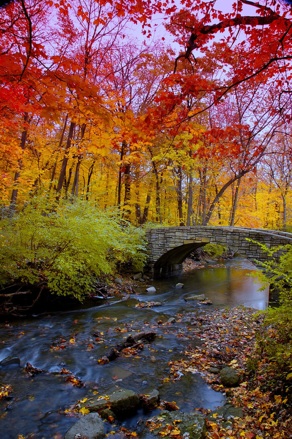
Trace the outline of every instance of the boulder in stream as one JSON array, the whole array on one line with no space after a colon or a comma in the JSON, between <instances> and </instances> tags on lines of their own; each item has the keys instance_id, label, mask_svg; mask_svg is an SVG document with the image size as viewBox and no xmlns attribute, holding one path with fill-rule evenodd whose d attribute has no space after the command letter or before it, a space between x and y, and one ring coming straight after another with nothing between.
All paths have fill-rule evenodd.
<instances>
[{"instance_id":1,"label":"boulder in stream","mask_svg":"<svg viewBox=\"0 0 292 439\"><path fill-rule=\"evenodd\" d=\"M156 292L156 288L153 286L148 287L146 290L148 293L155 293Z\"/></svg>"},{"instance_id":2,"label":"boulder in stream","mask_svg":"<svg viewBox=\"0 0 292 439\"><path fill-rule=\"evenodd\" d=\"M79 437L81 438L86 437L86 439L101 439L105 437L105 432L104 423L98 413L91 413L79 419L67 432L64 437L64 439L75 439Z\"/></svg>"},{"instance_id":3,"label":"boulder in stream","mask_svg":"<svg viewBox=\"0 0 292 439\"><path fill-rule=\"evenodd\" d=\"M20 366L20 361L19 357L13 356L11 355L4 358L4 359L0 361L0 366L4 366L3 367L11 365L15 365Z\"/></svg>"},{"instance_id":4,"label":"boulder in stream","mask_svg":"<svg viewBox=\"0 0 292 439\"><path fill-rule=\"evenodd\" d=\"M174 437L174 433L186 439L201 439L205 438L206 428L205 418L202 414L190 413L186 413L178 411L173 412L163 411L159 415L147 420L145 429L140 438L148 437L149 429L154 437Z\"/></svg>"},{"instance_id":5,"label":"boulder in stream","mask_svg":"<svg viewBox=\"0 0 292 439\"><path fill-rule=\"evenodd\" d=\"M102 396L98 396L89 397L87 401L84 403L84 407L88 409L91 412L99 412L103 417L103 412L109 410L113 412L115 416L121 418L136 412L140 404L140 400L138 395L133 391L128 389L124 389L120 388L107 395Z\"/></svg>"},{"instance_id":6,"label":"boulder in stream","mask_svg":"<svg viewBox=\"0 0 292 439\"><path fill-rule=\"evenodd\" d=\"M153 389L152 391L146 394L144 394L140 395L140 398L141 404L145 412L146 411L147 412L152 410L158 406L160 402L160 395L158 390L157 389Z\"/></svg>"}]
</instances>

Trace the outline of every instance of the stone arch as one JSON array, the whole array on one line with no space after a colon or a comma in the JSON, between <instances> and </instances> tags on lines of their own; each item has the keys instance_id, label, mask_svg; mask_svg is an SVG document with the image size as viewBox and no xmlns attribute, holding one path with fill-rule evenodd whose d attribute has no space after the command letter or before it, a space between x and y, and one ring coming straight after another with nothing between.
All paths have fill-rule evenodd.
<instances>
[{"instance_id":1,"label":"stone arch","mask_svg":"<svg viewBox=\"0 0 292 439\"><path fill-rule=\"evenodd\" d=\"M173 248L165 253L154 263L153 270L153 277L156 279L169 276L177 273L181 272L183 262L187 257L189 255L198 248L203 246L207 244L207 242L195 243L191 243L183 244L177 247Z\"/></svg>"},{"instance_id":2,"label":"stone arch","mask_svg":"<svg viewBox=\"0 0 292 439\"><path fill-rule=\"evenodd\" d=\"M223 245L236 253L240 254L253 261L258 260L267 260L267 255L257 243L260 243L268 247L275 247L288 244L292 245L292 234L280 231L260 229L252 229L236 227L206 226L184 226L182 227L165 227L155 229L151 229L147 232L148 246L148 269L154 277L162 277L179 272L183 261L193 250L208 243L217 243Z\"/></svg>"}]
</instances>

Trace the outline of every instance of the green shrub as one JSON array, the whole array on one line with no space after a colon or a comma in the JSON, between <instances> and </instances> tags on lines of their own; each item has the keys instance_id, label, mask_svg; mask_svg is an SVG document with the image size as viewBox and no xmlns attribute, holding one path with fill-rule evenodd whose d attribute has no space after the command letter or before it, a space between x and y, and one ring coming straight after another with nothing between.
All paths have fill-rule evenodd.
<instances>
[{"instance_id":1,"label":"green shrub","mask_svg":"<svg viewBox=\"0 0 292 439\"><path fill-rule=\"evenodd\" d=\"M58 295L71 295L80 300L94 291L94 286L97 279L115 272L117 266L121 263L127 263L138 269L142 269L145 259L144 235L142 231L121 220L117 212L102 212L88 202L76 200L74 203L62 202L53 206L47 204L39 198L35 198L20 213L11 218L0 220L0 283L2 287L16 283L20 283L34 287L44 284L52 292Z\"/></svg>"},{"instance_id":2,"label":"green shrub","mask_svg":"<svg viewBox=\"0 0 292 439\"><path fill-rule=\"evenodd\" d=\"M216 259L222 257L226 251L226 247L220 244L211 243L207 243L203 248L203 252L207 254L209 256Z\"/></svg>"},{"instance_id":3,"label":"green shrub","mask_svg":"<svg viewBox=\"0 0 292 439\"><path fill-rule=\"evenodd\" d=\"M264 277L270 284L273 289L276 289L279 295L279 306L275 307L270 307L264 312L263 329L258 338L257 345L257 349L259 356L266 359L266 368L270 376L270 384L286 392L288 392L292 382L292 246L289 245L265 250L271 259L260 264L264 270ZM275 256L280 254L280 258Z\"/></svg>"}]
</instances>

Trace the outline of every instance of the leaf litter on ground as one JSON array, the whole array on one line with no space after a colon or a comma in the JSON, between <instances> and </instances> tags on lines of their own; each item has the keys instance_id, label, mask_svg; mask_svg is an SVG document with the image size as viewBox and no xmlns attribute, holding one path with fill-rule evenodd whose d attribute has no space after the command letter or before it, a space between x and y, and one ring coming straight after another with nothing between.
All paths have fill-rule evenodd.
<instances>
[{"instance_id":1,"label":"leaf litter on ground","mask_svg":"<svg viewBox=\"0 0 292 439\"><path fill-rule=\"evenodd\" d=\"M215 414L208 417L207 424L207 439L225 438L232 439L244 438L251 439L263 439L267 438L286 439L292 437L292 425L291 404L286 396L274 394L273 389L264 390L263 383L269 379L265 366L265 359L263 358L257 363L256 372L251 373L249 364L253 362L257 335L262 329L261 325L263 317L252 308L236 307L231 309L221 308L208 309L208 313L201 309L196 314L192 312L177 316L177 320L186 323L186 329L189 339L199 337L201 342L186 349L183 357L169 362L170 372L170 379L177 380L186 372L201 373L205 380L215 390L225 393L230 404L243 410L243 418L235 417L227 421L223 417ZM220 382L219 371L226 366L235 369L242 379L238 387L227 388ZM208 410L200 410L207 414Z\"/></svg>"}]
</instances>

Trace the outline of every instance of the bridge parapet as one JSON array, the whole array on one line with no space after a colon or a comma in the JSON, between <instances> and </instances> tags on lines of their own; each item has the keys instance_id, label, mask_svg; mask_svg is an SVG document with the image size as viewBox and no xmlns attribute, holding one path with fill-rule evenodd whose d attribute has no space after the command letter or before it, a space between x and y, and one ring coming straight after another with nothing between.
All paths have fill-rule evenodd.
<instances>
[{"instance_id":1,"label":"bridge parapet","mask_svg":"<svg viewBox=\"0 0 292 439\"><path fill-rule=\"evenodd\" d=\"M292 244L292 235L291 233L262 229L252 229L236 227L196 226L190 227L187 226L183 227L169 227L152 229L147 232L148 246L148 264L155 277L161 277L177 271L184 260L190 253L196 249L209 243L214 243L221 244L230 249L235 253L242 255L252 260L266 260L267 256L260 246L248 240L252 240L261 243L269 248L288 244Z\"/></svg>"}]
</instances>

